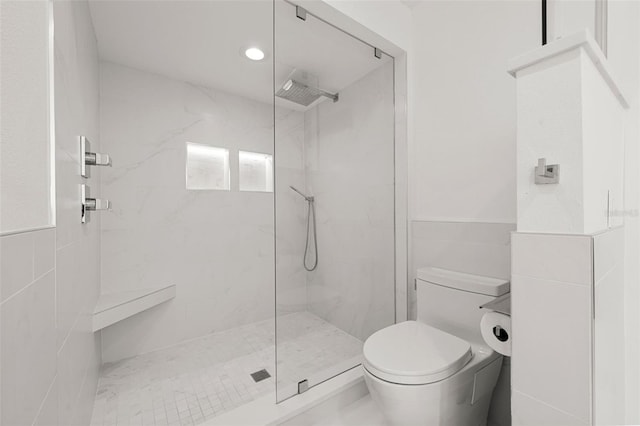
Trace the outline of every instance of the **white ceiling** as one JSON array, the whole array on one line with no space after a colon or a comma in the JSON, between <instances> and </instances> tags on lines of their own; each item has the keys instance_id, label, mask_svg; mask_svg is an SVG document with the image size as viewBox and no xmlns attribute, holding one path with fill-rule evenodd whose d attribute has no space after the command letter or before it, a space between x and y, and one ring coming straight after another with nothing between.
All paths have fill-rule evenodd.
<instances>
[{"instance_id":1,"label":"white ceiling","mask_svg":"<svg viewBox=\"0 0 640 426\"><path fill-rule=\"evenodd\" d=\"M265 102L273 102L273 19L272 2L263 0L225 1L200 1L92 0L90 6L101 60L113 62L180 80L225 91ZM280 85L294 69L306 71L316 76L319 87L330 92L338 92L390 59L384 55L382 61L374 57L372 48L309 15L305 22L295 17L295 7L283 1L277 1L275 18L276 68L276 84ZM258 46L267 53L265 60L258 62L248 60L243 53L248 46Z\"/></svg>"}]
</instances>

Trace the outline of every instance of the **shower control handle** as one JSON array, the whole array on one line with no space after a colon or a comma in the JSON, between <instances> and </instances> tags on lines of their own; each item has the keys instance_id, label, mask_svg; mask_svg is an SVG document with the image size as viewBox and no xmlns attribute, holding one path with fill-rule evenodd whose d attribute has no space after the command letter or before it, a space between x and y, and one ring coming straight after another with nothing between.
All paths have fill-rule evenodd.
<instances>
[{"instance_id":1,"label":"shower control handle","mask_svg":"<svg viewBox=\"0 0 640 426\"><path fill-rule=\"evenodd\" d=\"M111 166L111 159L108 154L94 153L90 152L85 152L85 165L107 166Z\"/></svg>"},{"instance_id":2,"label":"shower control handle","mask_svg":"<svg viewBox=\"0 0 640 426\"><path fill-rule=\"evenodd\" d=\"M80 164L81 168L80 173L82 177L89 178L90 176L90 172L88 166L111 166L111 157L106 154L91 152L90 141L84 136L79 136Z\"/></svg>"},{"instance_id":3,"label":"shower control handle","mask_svg":"<svg viewBox=\"0 0 640 426\"><path fill-rule=\"evenodd\" d=\"M90 211L103 210L109 210L111 207L111 202L108 200L91 198L87 198L86 200L85 198L85 205L86 209Z\"/></svg>"},{"instance_id":4,"label":"shower control handle","mask_svg":"<svg viewBox=\"0 0 640 426\"><path fill-rule=\"evenodd\" d=\"M107 210L111 210L111 203L109 200L93 198L89 197L89 188L84 183L80 185L81 217L81 223L86 223L89 221L89 217L88 212L92 211Z\"/></svg>"}]
</instances>

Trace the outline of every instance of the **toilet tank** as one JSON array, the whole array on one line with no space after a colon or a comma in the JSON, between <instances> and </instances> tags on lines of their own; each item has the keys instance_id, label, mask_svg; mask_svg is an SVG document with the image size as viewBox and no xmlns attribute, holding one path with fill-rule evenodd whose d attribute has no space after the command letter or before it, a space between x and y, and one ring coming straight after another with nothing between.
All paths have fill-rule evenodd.
<instances>
[{"instance_id":1,"label":"toilet tank","mask_svg":"<svg viewBox=\"0 0 640 426\"><path fill-rule=\"evenodd\" d=\"M418 268L416 281L417 299L417 320L435 327L473 343L485 345L480 330L480 320L485 311L478 307L508 292L510 288L509 280L469 274L431 267Z\"/></svg>"}]
</instances>

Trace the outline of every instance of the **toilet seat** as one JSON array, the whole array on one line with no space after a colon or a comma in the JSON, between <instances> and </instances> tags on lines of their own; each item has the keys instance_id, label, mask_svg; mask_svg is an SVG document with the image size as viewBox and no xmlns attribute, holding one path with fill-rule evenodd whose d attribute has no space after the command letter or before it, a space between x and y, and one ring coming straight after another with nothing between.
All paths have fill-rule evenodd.
<instances>
[{"instance_id":1,"label":"toilet seat","mask_svg":"<svg viewBox=\"0 0 640 426\"><path fill-rule=\"evenodd\" d=\"M369 337L363 347L364 366L367 371L382 380L399 384L427 384L442 380L456 373L473 358L470 343L443 331L420 322L412 321L406 321L380 330Z\"/></svg>"}]
</instances>

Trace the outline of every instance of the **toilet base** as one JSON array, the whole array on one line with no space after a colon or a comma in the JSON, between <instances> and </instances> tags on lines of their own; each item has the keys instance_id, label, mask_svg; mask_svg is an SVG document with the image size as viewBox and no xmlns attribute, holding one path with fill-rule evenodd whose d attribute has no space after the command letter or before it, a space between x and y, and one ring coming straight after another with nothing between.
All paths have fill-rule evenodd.
<instances>
[{"instance_id":1,"label":"toilet base","mask_svg":"<svg viewBox=\"0 0 640 426\"><path fill-rule=\"evenodd\" d=\"M501 368L502 357L493 357L493 359L473 360L460 371L448 378L438 382L421 385L406 385L387 382L374 376L364 368L364 377L372 398L390 424L396 426L485 426L492 394Z\"/></svg>"}]
</instances>

